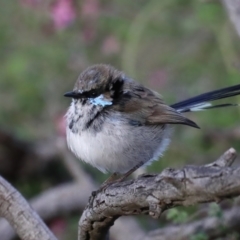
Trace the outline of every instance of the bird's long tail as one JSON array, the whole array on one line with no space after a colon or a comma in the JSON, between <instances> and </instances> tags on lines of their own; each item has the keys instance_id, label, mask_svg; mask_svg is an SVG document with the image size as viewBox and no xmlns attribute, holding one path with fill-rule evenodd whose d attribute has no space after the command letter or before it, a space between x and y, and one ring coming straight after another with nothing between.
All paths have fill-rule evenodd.
<instances>
[{"instance_id":1,"label":"bird's long tail","mask_svg":"<svg viewBox=\"0 0 240 240\"><path fill-rule=\"evenodd\" d=\"M230 97L235 96L240 94L240 84L233 86L205 93L188 99L171 105L171 107L175 109L179 112L182 113L186 112L199 111L216 108L225 107L235 106L239 106L239 104L229 103L222 104L212 105L211 101L213 101Z\"/></svg>"}]
</instances>

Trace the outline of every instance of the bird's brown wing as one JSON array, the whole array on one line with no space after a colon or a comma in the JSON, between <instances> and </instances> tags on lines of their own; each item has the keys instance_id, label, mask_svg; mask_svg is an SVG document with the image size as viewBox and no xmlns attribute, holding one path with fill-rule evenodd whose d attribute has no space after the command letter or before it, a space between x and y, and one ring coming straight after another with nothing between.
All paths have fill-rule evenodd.
<instances>
[{"instance_id":1,"label":"bird's brown wing","mask_svg":"<svg viewBox=\"0 0 240 240\"><path fill-rule=\"evenodd\" d=\"M149 125L168 124L181 124L188 125L193 127L198 128L197 124L185 117L174 109L164 103L161 96L157 93L141 85L134 83L136 82L130 82L131 86L125 88L122 93L117 104L114 104L113 109L129 116L130 118L143 124Z\"/></svg>"}]
</instances>

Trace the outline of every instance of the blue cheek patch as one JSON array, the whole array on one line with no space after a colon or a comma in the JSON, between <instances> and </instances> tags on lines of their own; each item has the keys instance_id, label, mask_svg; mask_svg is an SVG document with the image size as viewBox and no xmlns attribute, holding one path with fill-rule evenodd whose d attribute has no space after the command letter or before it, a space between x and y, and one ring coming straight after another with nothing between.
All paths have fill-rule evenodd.
<instances>
[{"instance_id":1,"label":"blue cheek patch","mask_svg":"<svg viewBox=\"0 0 240 240\"><path fill-rule=\"evenodd\" d=\"M112 105L112 102L104 97L105 96L101 95L95 98L90 98L90 102L95 105L99 105L104 107L105 106Z\"/></svg>"}]
</instances>

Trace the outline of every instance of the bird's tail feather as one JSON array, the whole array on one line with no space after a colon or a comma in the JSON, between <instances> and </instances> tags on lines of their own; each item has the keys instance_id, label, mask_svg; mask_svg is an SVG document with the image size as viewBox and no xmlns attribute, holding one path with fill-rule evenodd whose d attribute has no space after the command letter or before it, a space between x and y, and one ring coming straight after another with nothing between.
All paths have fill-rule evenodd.
<instances>
[{"instance_id":1,"label":"bird's tail feather","mask_svg":"<svg viewBox=\"0 0 240 240\"><path fill-rule=\"evenodd\" d=\"M223 104L213 105L209 102L213 101L230 97L238 95L240 95L240 84L233 86L213 91L202 94L188 99L177 103L170 106L173 108L182 113L184 112L199 111L216 108L225 107L235 106L239 106L239 104L233 104L229 103Z\"/></svg>"}]
</instances>

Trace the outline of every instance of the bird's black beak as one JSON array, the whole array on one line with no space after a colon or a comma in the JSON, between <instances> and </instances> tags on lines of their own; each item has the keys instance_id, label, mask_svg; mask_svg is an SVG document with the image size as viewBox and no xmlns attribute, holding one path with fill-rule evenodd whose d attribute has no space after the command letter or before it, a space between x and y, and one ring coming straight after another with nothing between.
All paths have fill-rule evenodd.
<instances>
[{"instance_id":1,"label":"bird's black beak","mask_svg":"<svg viewBox=\"0 0 240 240\"><path fill-rule=\"evenodd\" d=\"M66 97L76 98L80 98L80 96L81 94L77 92L71 91L72 92L67 92L63 95Z\"/></svg>"}]
</instances>

